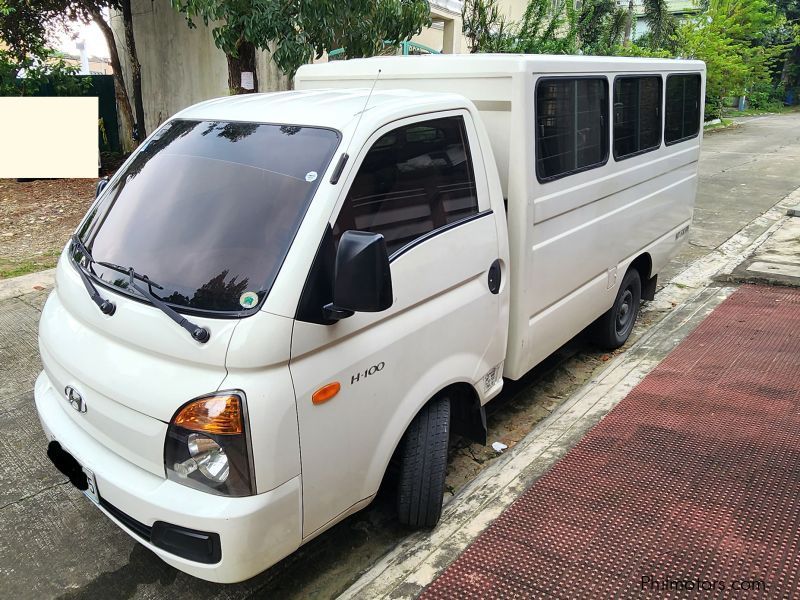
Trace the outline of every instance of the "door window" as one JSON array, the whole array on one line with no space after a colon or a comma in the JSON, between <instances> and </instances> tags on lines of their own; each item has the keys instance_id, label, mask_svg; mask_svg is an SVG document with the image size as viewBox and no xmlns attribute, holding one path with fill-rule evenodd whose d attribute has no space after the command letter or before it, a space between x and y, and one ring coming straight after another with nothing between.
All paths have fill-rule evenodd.
<instances>
[{"instance_id":1,"label":"door window","mask_svg":"<svg viewBox=\"0 0 800 600\"><path fill-rule=\"evenodd\" d=\"M333 230L336 242L346 230L366 231L383 234L390 256L405 246L438 229L478 213L477 191L464 121L462 117L446 117L415 123L395 129L381 136L369 150L351 186Z\"/></svg>"}]
</instances>

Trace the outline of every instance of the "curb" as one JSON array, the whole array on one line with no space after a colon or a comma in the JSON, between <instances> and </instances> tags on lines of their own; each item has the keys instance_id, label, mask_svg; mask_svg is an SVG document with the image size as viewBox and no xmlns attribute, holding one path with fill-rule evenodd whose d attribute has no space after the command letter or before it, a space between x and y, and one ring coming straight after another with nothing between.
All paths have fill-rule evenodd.
<instances>
[{"instance_id":1,"label":"curb","mask_svg":"<svg viewBox=\"0 0 800 600\"><path fill-rule=\"evenodd\" d=\"M21 296L27 294L51 289L55 284L55 268L49 269L26 275L0 280L0 301Z\"/></svg>"}]
</instances>

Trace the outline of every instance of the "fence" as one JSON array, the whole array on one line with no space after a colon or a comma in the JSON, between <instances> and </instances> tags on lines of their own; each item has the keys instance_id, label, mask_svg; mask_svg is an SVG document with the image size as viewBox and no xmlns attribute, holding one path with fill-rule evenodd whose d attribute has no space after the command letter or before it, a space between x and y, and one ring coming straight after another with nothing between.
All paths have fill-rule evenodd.
<instances>
[{"instance_id":1,"label":"fence","mask_svg":"<svg viewBox=\"0 0 800 600\"><path fill-rule=\"evenodd\" d=\"M119 133L119 125L113 75L76 75L77 78L89 78L92 84L80 95L88 97L98 96L98 127L99 147L101 151L121 152L121 147ZM52 84L44 83L35 95L46 97L58 96Z\"/></svg>"}]
</instances>

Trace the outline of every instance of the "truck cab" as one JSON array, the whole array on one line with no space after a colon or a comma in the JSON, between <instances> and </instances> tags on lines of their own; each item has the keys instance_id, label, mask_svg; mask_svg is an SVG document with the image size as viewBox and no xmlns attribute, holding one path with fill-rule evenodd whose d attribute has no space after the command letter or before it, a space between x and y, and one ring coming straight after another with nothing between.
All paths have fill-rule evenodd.
<instances>
[{"instance_id":1,"label":"truck cab","mask_svg":"<svg viewBox=\"0 0 800 600\"><path fill-rule=\"evenodd\" d=\"M229 98L202 103L177 114L152 134L102 191L59 260L56 287L43 310L39 341L44 369L35 386L36 403L54 461L116 523L175 567L208 580L232 583L254 575L338 521L371 502L393 455L403 454L401 518L410 525L434 526L440 514L420 501L421 492L441 502L441 484L422 492L432 468L443 477L445 464L425 465L416 460L429 444L448 438L452 409L454 426L480 431L481 406L501 390L508 321L507 246L503 198L487 134L472 102L456 94L358 90L292 92ZM435 398L439 409L421 424L420 412ZM417 436L406 434L416 418Z\"/></svg>"}]
</instances>

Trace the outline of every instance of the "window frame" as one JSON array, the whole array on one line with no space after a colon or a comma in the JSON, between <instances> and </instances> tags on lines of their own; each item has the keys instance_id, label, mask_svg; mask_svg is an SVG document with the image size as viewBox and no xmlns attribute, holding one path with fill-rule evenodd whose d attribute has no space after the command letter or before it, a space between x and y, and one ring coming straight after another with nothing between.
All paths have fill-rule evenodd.
<instances>
[{"instance_id":1,"label":"window frame","mask_svg":"<svg viewBox=\"0 0 800 600\"><path fill-rule=\"evenodd\" d=\"M466 135L467 155L472 168L477 204L477 212L424 233L403 245L389 255L390 263L419 245L435 236L482 217L493 214L493 211L488 193L487 180L483 160L475 160L473 148L480 145L470 111L464 107L442 111L435 111L407 116L385 123L376 130L364 141L346 178L335 207L329 220L329 227L334 228L354 182L368 154L379 139L395 130L440 119L453 118L460 118Z\"/></svg>"},{"instance_id":2,"label":"window frame","mask_svg":"<svg viewBox=\"0 0 800 600\"><path fill-rule=\"evenodd\" d=\"M612 100L610 91L608 74L568 75L547 75L539 76L534 87L533 108L534 143L533 156L537 181L541 184L548 183L580 173L607 166L611 152L612 134L610 113ZM585 79L601 80L605 82L606 100L605 106L607 121L605 125L606 147L602 161L549 177L542 177L541 172L538 151L539 146L538 115L538 96L539 86L544 82L556 80L583 80Z\"/></svg>"},{"instance_id":3,"label":"window frame","mask_svg":"<svg viewBox=\"0 0 800 600\"><path fill-rule=\"evenodd\" d=\"M663 137L665 146L670 146L696 138L698 138L702 129L703 111L702 104L704 100L703 80L701 72L676 72L667 74L664 86L664 94L663 133ZM696 132L692 135L681 138L671 141L667 141L666 136L667 88L669 84L669 79L678 76L696 76L699 81L699 94L698 98L700 105L698 115L698 127Z\"/></svg>"},{"instance_id":4,"label":"window frame","mask_svg":"<svg viewBox=\"0 0 800 600\"><path fill-rule=\"evenodd\" d=\"M626 73L628 74L617 75L613 78L610 101L612 114L611 119L611 147L615 162L620 162L632 158L657 150L661 148L665 141L664 133L665 127L665 115L666 111L665 100L665 89L666 85L663 73ZM650 77L659 79L659 102L658 107L659 111L658 122L659 132L658 139L658 143L654 146L639 150L633 153L618 156L616 151L615 144L614 128L616 121L614 114L614 91L617 80L624 79L633 79L652 78Z\"/></svg>"}]
</instances>

